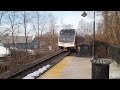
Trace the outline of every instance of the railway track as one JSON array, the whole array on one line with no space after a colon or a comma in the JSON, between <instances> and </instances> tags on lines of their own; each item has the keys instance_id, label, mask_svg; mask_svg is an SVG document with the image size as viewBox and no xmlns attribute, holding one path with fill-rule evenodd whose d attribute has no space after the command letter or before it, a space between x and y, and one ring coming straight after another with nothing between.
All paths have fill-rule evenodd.
<instances>
[{"instance_id":1,"label":"railway track","mask_svg":"<svg viewBox=\"0 0 120 90\"><path fill-rule=\"evenodd\" d=\"M0 79L21 79L27 75L33 72L46 65L49 64L53 66L63 59L64 58L72 52L67 52L59 51L57 52L56 53L49 56L46 56L42 58L35 60L25 65L14 69L1 74L0 75ZM39 76L43 74L42 72Z\"/></svg>"}]
</instances>

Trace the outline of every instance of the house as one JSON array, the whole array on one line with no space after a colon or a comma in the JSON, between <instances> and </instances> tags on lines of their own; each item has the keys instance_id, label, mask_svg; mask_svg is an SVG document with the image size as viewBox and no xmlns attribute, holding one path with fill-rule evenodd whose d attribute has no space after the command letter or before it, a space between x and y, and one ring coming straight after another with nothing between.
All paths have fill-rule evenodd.
<instances>
[{"instance_id":1,"label":"house","mask_svg":"<svg viewBox=\"0 0 120 90\"><path fill-rule=\"evenodd\" d=\"M29 48L32 49L37 49L39 46L39 48L43 48L46 44L45 40L42 39L44 38L39 38L38 40L38 37L35 37L31 43L29 44Z\"/></svg>"},{"instance_id":2,"label":"house","mask_svg":"<svg viewBox=\"0 0 120 90\"><path fill-rule=\"evenodd\" d=\"M4 57L8 55L10 55L11 52L10 51L8 48L4 47L3 43L2 43L0 39L0 58Z\"/></svg>"},{"instance_id":3,"label":"house","mask_svg":"<svg viewBox=\"0 0 120 90\"><path fill-rule=\"evenodd\" d=\"M25 49L26 47L26 40L25 36L14 36L14 41L15 47L21 49ZM4 46L9 48L13 46L13 37L11 36L2 36L1 38L1 42L2 42ZM27 38L28 46L29 48L29 45L32 41L34 39L33 36L28 36Z\"/></svg>"},{"instance_id":4,"label":"house","mask_svg":"<svg viewBox=\"0 0 120 90\"><path fill-rule=\"evenodd\" d=\"M27 39L28 45L27 43L27 48L30 49L37 49L39 45L40 48L44 47L45 43L46 44L44 40L40 40L42 39L40 37L38 41L38 37L32 36L28 36ZM26 40L25 36L14 36L14 39L15 47L19 49L26 49ZM7 36L9 35L5 36L2 36L1 38L1 42L2 42L4 46L8 48L13 47L13 41L12 36ZM40 41L40 42L39 43L39 41Z\"/></svg>"}]
</instances>

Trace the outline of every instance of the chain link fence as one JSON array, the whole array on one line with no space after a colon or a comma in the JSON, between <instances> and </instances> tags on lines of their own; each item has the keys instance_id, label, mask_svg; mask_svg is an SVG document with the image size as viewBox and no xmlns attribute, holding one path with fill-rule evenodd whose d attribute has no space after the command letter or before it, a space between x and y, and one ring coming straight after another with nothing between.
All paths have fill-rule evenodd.
<instances>
[{"instance_id":1,"label":"chain link fence","mask_svg":"<svg viewBox=\"0 0 120 90\"><path fill-rule=\"evenodd\" d=\"M109 56L109 58L113 60L118 64L120 65L120 47L119 46L111 45L110 45L108 50Z\"/></svg>"}]
</instances>

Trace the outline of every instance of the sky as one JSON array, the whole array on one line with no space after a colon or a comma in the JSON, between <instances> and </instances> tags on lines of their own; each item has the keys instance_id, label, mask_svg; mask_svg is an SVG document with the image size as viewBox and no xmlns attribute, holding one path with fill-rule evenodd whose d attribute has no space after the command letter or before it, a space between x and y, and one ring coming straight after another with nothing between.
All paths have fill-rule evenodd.
<instances>
[{"instance_id":1,"label":"sky","mask_svg":"<svg viewBox=\"0 0 120 90\"><path fill-rule=\"evenodd\" d=\"M78 26L79 21L82 20L85 22L88 22L93 23L93 14L92 16L93 12L94 11L89 12L91 11L86 11L87 15L86 17L82 17L81 14L84 12L82 11L52 11L52 14L58 19L57 22L58 25L62 25L61 24L63 20L63 24L72 24L74 28L77 28ZM97 16L96 14L96 22L100 21L100 16Z\"/></svg>"},{"instance_id":2,"label":"sky","mask_svg":"<svg viewBox=\"0 0 120 90\"><path fill-rule=\"evenodd\" d=\"M79 20L80 22L81 15L80 17L81 12L73 11L53 11L53 15L56 17L57 17L58 20L56 21L58 21L57 24L60 25L62 24L63 21L63 24L71 24L75 27L77 27Z\"/></svg>"},{"instance_id":3,"label":"sky","mask_svg":"<svg viewBox=\"0 0 120 90\"><path fill-rule=\"evenodd\" d=\"M69 24L73 25L73 28L76 29L78 28L79 21L83 20L82 21L84 22L91 23L92 26L93 24L93 19L94 21L93 16L93 11L86 11L87 15L86 17L82 17L81 14L84 12L82 11L47 11L50 12L54 15L52 16L55 16L56 17L57 25L60 26L62 25L62 23L66 25ZM99 22L101 19L101 17L96 14L96 22ZM31 26L28 25L29 30ZM33 34L33 32L30 33ZM22 32L21 35L23 35ZM5 26L7 26L6 24Z\"/></svg>"}]
</instances>

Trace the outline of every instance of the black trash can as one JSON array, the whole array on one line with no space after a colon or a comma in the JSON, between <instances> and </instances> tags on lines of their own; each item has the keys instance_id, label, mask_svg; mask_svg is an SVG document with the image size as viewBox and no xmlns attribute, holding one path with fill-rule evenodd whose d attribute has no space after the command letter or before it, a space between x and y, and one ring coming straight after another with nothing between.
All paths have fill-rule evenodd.
<instances>
[{"instance_id":1,"label":"black trash can","mask_svg":"<svg viewBox=\"0 0 120 90\"><path fill-rule=\"evenodd\" d=\"M102 59L98 58L98 59L91 60L92 66L92 79L109 79L109 66L111 62L109 59Z\"/></svg>"}]
</instances>

